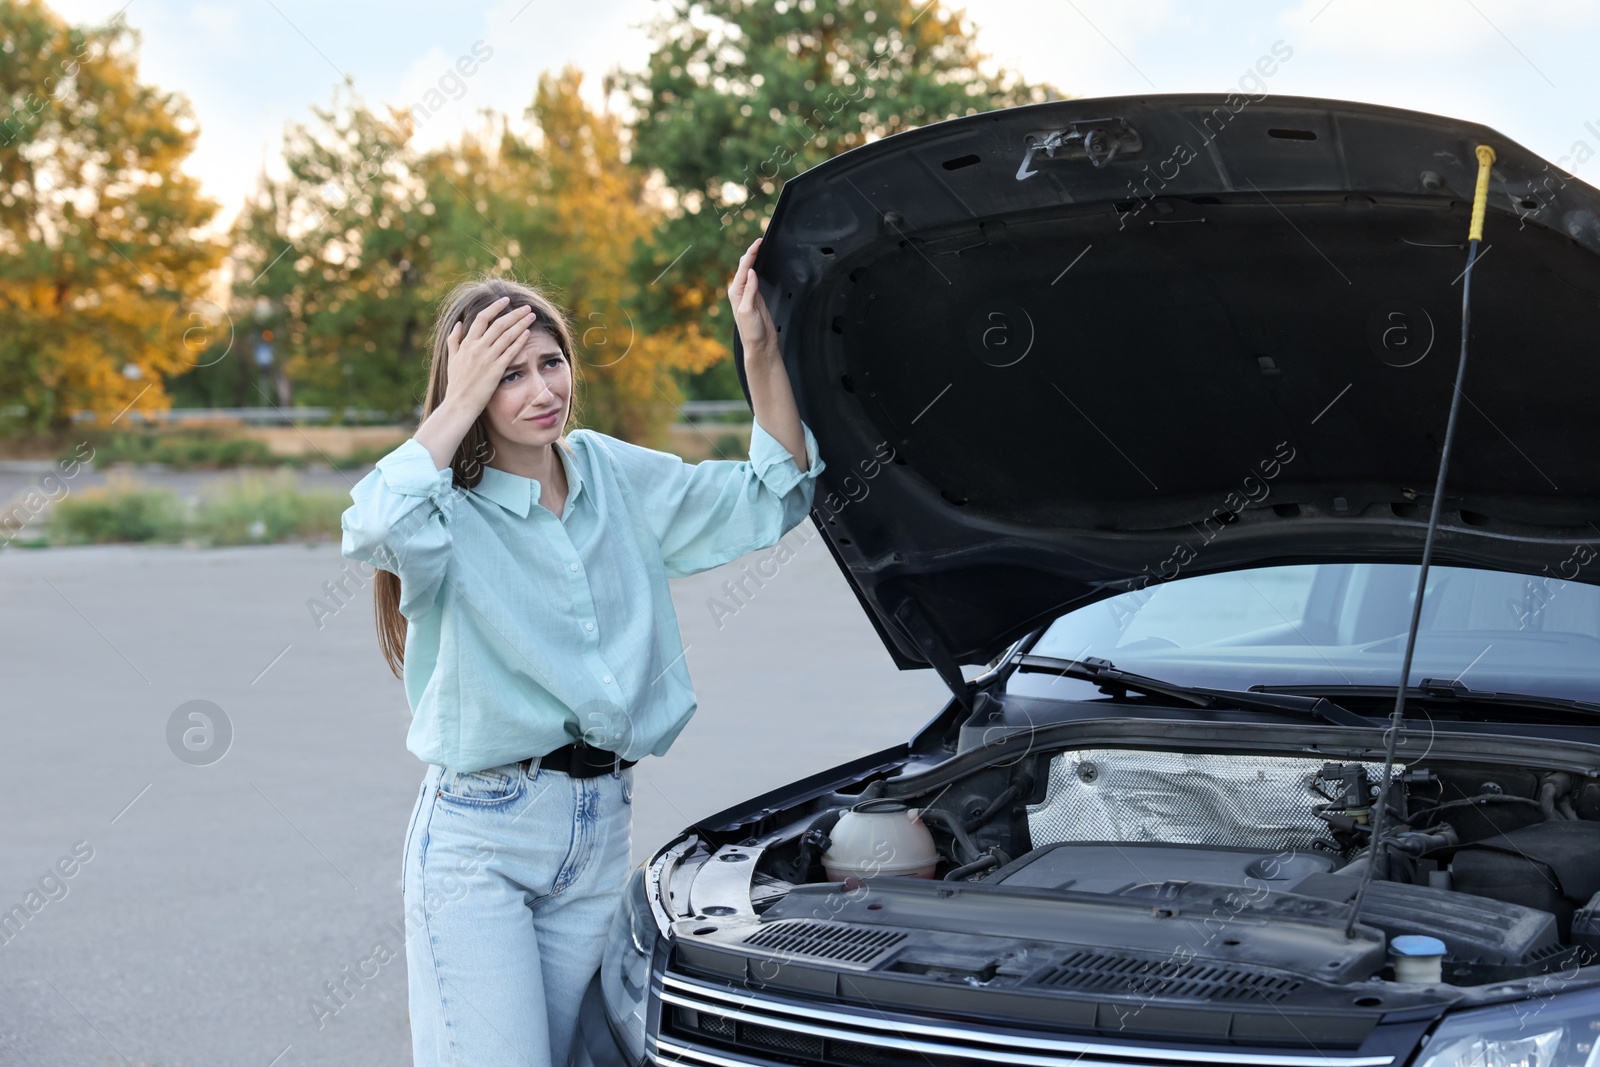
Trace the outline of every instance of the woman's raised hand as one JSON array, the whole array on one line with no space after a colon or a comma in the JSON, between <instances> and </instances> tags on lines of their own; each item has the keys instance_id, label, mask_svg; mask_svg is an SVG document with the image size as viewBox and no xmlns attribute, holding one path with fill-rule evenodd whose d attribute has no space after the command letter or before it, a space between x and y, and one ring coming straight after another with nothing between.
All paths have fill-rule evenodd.
<instances>
[{"instance_id":1,"label":"woman's raised hand","mask_svg":"<svg viewBox=\"0 0 1600 1067\"><path fill-rule=\"evenodd\" d=\"M455 323L447 337L448 360L446 401L453 401L476 417L487 405L511 360L523 346L538 316L526 305L501 313L511 298L503 297L481 310L472 320L470 328L463 331L463 323Z\"/></svg>"},{"instance_id":2,"label":"woman's raised hand","mask_svg":"<svg viewBox=\"0 0 1600 1067\"><path fill-rule=\"evenodd\" d=\"M728 295L734 314L746 360L769 357L776 352L776 330L765 301L759 291L759 283L752 265L763 239L757 238L740 259L728 284Z\"/></svg>"}]
</instances>

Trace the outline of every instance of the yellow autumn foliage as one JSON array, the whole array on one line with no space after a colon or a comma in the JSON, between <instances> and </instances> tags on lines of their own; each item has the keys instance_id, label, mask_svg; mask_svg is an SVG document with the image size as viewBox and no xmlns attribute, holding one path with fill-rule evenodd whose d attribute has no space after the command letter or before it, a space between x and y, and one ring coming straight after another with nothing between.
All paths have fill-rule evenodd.
<instances>
[{"instance_id":1,"label":"yellow autumn foliage","mask_svg":"<svg viewBox=\"0 0 1600 1067\"><path fill-rule=\"evenodd\" d=\"M0 2L0 37L16 44L0 66L0 100L10 104L0 135L0 236L0 423L30 429L65 429L78 409L93 411L98 425L108 424L127 408L158 409L169 404L162 380L187 370L216 339L219 315L207 314L209 281L223 254L221 243L195 235L218 209L179 168L199 133L185 98L139 83L136 58L137 33L116 20L101 27L72 28L42 2Z\"/></svg>"},{"instance_id":2,"label":"yellow autumn foliage","mask_svg":"<svg viewBox=\"0 0 1600 1067\"><path fill-rule=\"evenodd\" d=\"M677 419L676 406L683 401L671 370L700 371L727 357L728 345L701 332L697 323L679 324L648 332L639 327L637 283L629 271L638 243L646 241L661 221L660 211L646 204L643 174L624 160L622 123L616 115L591 109L580 95L582 73L571 67L543 76L527 116L537 127L538 137L529 143L508 132L501 137L497 164L489 170L493 202L526 204L530 193L544 210L535 211L525 248L531 274L552 284L572 314L583 385L581 415L586 423L630 440L663 445L666 426Z\"/></svg>"}]
</instances>

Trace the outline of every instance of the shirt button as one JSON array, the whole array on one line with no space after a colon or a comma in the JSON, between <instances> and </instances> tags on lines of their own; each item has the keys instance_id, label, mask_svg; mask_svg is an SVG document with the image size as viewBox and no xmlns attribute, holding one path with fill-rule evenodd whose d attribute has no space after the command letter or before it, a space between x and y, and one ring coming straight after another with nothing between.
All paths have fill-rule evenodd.
<instances>
[{"instance_id":1,"label":"shirt button","mask_svg":"<svg viewBox=\"0 0 1600 1067\"><path fill-rule=\"evenodd\" d=\"M584 626L587 631L594 631L594 624L591 622L585 622Z\"/></svg>"},{"instance_id":2,"label":"shirt button","mask_svg":"<svg viewBox=\"0 0 1600 1067\"><path fill-rule=\"evenodd\" d=\"M575 562L569 564L569 569L575 572L579 570L579 564Z\"/></svg>"},{"instance_id":3,"label":"shirt button","mask_svg":"<svg viewBox=\"0 0 1600 1067\"><path fill-rule=\"evenodd\" d=\"M603 676L603 682L606 684L612 684L612 677L608 674Z\"/></svg>"}]
</instances>

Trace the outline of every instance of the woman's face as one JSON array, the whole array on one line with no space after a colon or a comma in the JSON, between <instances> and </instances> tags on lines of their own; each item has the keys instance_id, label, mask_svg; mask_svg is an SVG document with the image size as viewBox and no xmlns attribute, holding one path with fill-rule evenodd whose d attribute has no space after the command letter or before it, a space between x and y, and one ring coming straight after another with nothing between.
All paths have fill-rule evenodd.
<instances>
[{"instance_id":1,"label":"woman's face","mask_svg":"<svg viewBox=\"0 0 1600 1067\"><path fill-rule=\"evenodd\" d=\"M553 443L560 437L567 420L572 389L571 368L555 338L547 330L536 328L530 331L520 350L512 358L485 409L492 444L499 448L535 448Z\"/></svg>"}]
</instances>

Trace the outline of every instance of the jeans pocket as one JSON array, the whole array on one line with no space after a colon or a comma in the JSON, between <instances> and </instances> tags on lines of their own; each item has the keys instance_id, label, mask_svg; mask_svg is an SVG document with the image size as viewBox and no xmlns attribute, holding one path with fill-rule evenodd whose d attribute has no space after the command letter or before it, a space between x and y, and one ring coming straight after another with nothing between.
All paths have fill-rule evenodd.
<instances>
[{"instance_id":1,"label":"jeans pocket","mask_svg":"<svg viewBox=\"0 0 1600 1067\"><path fill-rule=\"evenodd\" d=\"M519 764L507 764L502 766L467 772L445 770L439 778L438 797L453 803L481 807L507 803L521 794L524 786L524 777Z\"/></svg>"}]
</instances>

